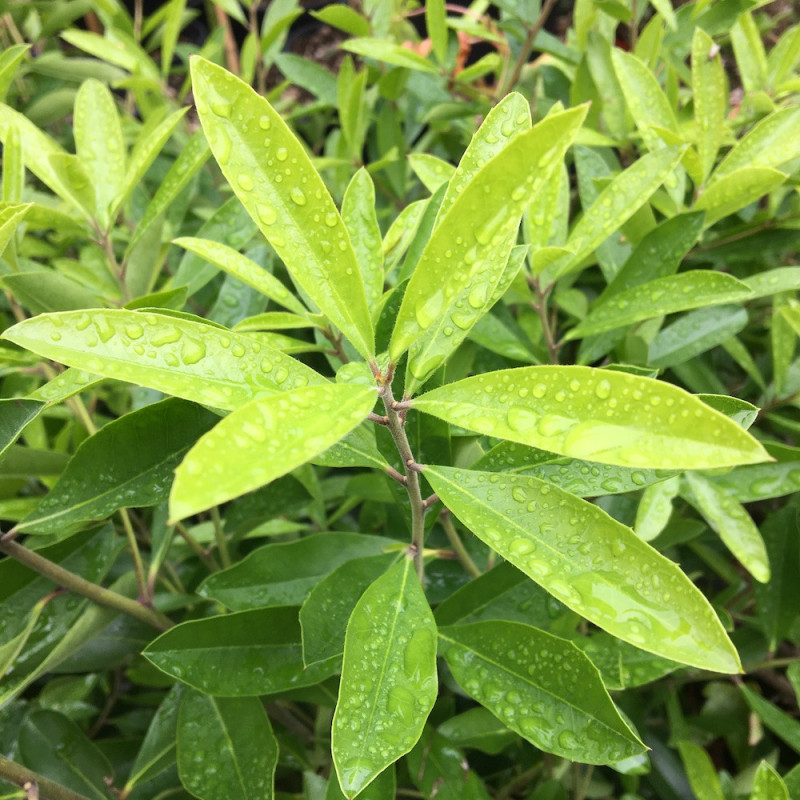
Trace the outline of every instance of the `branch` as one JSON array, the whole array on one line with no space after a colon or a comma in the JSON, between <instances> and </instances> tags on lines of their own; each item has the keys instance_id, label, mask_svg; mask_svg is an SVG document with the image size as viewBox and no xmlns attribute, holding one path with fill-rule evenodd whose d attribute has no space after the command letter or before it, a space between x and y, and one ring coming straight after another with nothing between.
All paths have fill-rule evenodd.
<instances>
[{"instance_id":1,"label":"branch","mask_svg":"<svg viewBox=\"0 0 800 800\"><path fill-rule=\"evenodd\" d=\"M27 792L32 789L38 789L38 797L42 800L89 800L85 795L79 794L48 779L0 755L0 778L18 786Z\"/></svg>"}]
</instances>

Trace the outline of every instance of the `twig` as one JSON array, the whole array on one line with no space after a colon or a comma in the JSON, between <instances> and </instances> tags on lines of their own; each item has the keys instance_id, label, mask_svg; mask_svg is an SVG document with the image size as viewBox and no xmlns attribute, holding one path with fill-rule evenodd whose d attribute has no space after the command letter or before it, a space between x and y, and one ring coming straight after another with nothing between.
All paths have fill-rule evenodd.
<instances>
[{"instance_id":1,"label":"twig","mask_svg":"<svg viewBox=\"0 0 800 800\"><path fill-rule=\"evenodd\" d=\"M89 800L85 795L79 794L36 773L0 755L0 778L18 786L27 792L29 797L37 797L41 800Z\"/></svg>"},{"instance_id":2,"label":"twig","mask_svg":"<svg viewBox=\"0 0 800 800\"><path fill-rule=\"evenodd\" d=\"M227 568L231 566L231 560L218 508L217 506L211 508L211 513L216 543L219 551L223 568Z\"/></svg>"},{"instance_id":3,"label":"twig","mask_svg":"<svg viewBox=\"0 0 800 800\"><path fill-rule=\"evenodd\" d=\"M237 46L227 13L224 10L221 5L215 3L215 10L218 24L223 28L224 36L224 46L227 66L230 71L237 75L241 74L241 68Z\"/></svg>"},{"instance_id":4,"label":"twig","mask_svg":"<svg viewBox=\"0 0 800 800\"><path fill-rule=\"evenodd\" d=\"M446 508L440 517L440 521L459 561L468 573L475 577L480 577L482 573L475 563L466 549L453 523L450 511Z\"/></svg>"}]
</instances>

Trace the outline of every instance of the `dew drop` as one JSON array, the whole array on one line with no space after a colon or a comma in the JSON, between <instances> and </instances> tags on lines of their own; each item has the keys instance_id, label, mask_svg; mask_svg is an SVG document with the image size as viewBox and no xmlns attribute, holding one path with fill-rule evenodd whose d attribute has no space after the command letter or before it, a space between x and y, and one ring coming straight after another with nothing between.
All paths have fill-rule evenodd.
<instances>
[{"instance_id":1,"label":"dew drop","mask_svg":"<svg viewBox=\"0 0 800 800\"><path fill-rule=\"evenodd\" d=\"M288 152L285 147L281 147L277 149L275 156L276 155L277 160L283 162L287 160L288 156Z\"/></svg>"},{"instance_id":2,"label":"dew drop","mask_svg":"<svg viewBox=\"0 0 800 800\"><path fill-rule=\"evenodd\" d=\"M268 116L262 115L259 120L259 125L262 130L269 130L271 127L271 121Z\"/></svg>"},{"instance_id":3,"label":"dew drop","mask_svg":"<svg viewBox=\"0 0 800 800\"><path fill-rule=\"evenodd\" d=\"M237 176L237 181L240 187L245 191L252 191L254 187L254 182L252 178L248 173L242 173Z\"/></svg>"},{"instance_id":4,"label":"dew drop","mask_svg":"<svg viewBox=\"0 0 800 800\"><path fill-rule=\"evenodd\" d=\"M611 392L611 385L609 381L605 379L603 379L596 385L595 389L595 393L598 398L602 400L606 399L610 396Z\"/></svg>"},{"instance_id":5,"label":"dew drop","mask_svg":"<svg viewBox=\"0 0 800 800\"><path fill-rule=\"evenodd\" d=\"M293 187L290 192L290 197L293 202L299 206L305 206L307 203L307 199L305 193L298 187Z\"/></svg>"},{"instance_id":6,"label":"dew drop","mask_svg":"<svg viewBox=\"0 0 800 800\"><path fill-rule=\"evenodd\" d=\"M184 343L181 349L181 358L185 365L191 365L199 362L206 354L206 349L204 343L199 340L187 339Z\"/></svg>"}]
</instances>

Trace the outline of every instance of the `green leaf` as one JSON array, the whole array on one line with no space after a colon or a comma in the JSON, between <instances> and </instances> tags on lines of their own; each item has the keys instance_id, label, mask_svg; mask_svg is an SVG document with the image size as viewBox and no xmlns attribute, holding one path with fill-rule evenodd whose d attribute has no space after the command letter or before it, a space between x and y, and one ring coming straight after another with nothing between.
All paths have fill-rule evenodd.
<instances>
[{"instance_id":1,"label":"green leaf","mask_svg":"<svg viewBox=\"0 0 800 800\"><path fill-rule=\"evenodd\" d=\"M682 741L678 743L678 748L693 792L697 800L725 800L716 769L705 749L688 741Z\"/></svg>"},{"instance_id":2,"label":"green leaf","mask_svg":"<svg viewBox=\"0 0 800 800\"><path fill-rule=\"evenodd\" d=\"M77 153L95 190L96 218L102 228L107 229L112 221L110 211L113 202L122 189L126 172L126 150L120 120L112 94L106 86L97 80L89 79L82 84L76 96L74 114L74 133Z\"/></svg>"},{"instance_id":3,"label":"green leaf","mask_svg":"<svg viewBox=\"0 0 800 800\"><path fill-rule=\"evenodd\" d=\"M194 796L203 800L228 800L233 796L271 800L274 796L274 774L278 759L278 745L262 702L256 698L216 698L190 690L184 693L180 708L177 732L177 759L181 782Z\"/></svg>"},{"instance_id":4,"label":"green leaf","mask_svg":"<svg viewBox=\"0 0 800 800\"><path fill-rule=\"evenodd\" d=\"M489 800L489 796L482 781L476 773L468 768L468 762L463 752L454 748L453 744L428 725L422 737L405 761L411 779L420 791L423 797L439 800ZM504 728L508 735L513 736L511 732Z\"/></svg>"},{"instance_id":5,"label":"green leaf","mask_svg":"<svg viewBox=\"0 0 800 800\"><path fill-rule=\"evenodd\" d=\"M566 335L565 340L576 339L629 325L655 317L696 308L743 301L751 298L752 293L746 285L729 275L709 270L694 270L652 280L646 283L614 294L610 299L602 301L591 310L587 317Z\"/></svg>"},{"instance_id":6,"label":"green leaf","mask_svg":"<svg viewBox=\"0 0 800 800\"><path fill-rule=\"evenodd\" d=\"M321 580L341 565L354 559L381 554L392 541L386 538L357 533L327 532L284 543L269 544L254 551L232 567L212 575L204 581L196 591L200 596L216 600L235 611L274 606L300 605Z\"/></svg>"},{"instance_id":7,"label":"green leaf","mask_svg":"<svg viewBox=\"0 0 800 800\"><path fill-rule=\"evenodd\" d=\"M42 612L50 598L45 597L34 605L30 612L24 627L14 636L0 644L0 679L2 679L13 666L32 634L38 622Z\"/></svg>"},{"instance_id":8,"label":"green leaf","mask_svg":"<svg viewBox=\"0 0 800 800\"><path fill-rule=\"evenodd\" d=\"M105 777L113 775L111 764L99 748L85 736L76 723L60 713L50 710L38 710L29 715L20 731L19 742L20 754L26 766L38 772L46 774L48 778L75 792L97 800L109 800L112 796L105 781Z\"/></svg>"},{"instance_id":9,"label":"green leaf","mask_svg":"<svg viewBox=\"0 0 800 800\"><path fill-rule=\"evenodd\" d=\"M492 755L499 753L515 740L515 735L489 711L481 706L477 706L463 713L452 717L439 726L438 731L446 739L459 746L475 748Z\"/></svg>"},{"instance_id":10,"label":"green leaf","mask_svg":"<svg viewBox=\"0 0 800 800\"><path fill-rule=\"evenodd\" d=\"M120 508L152 506L167 498L174 470L183 456L202 434L211 429L217 420L217 416L197 405L174 398L147 406L111 422L81 444L56 484L30 515L19 524L20 529L36 533L57 534L78 522L104 518Z\"/></svg>"},{"instance_id":11,"label":"green leaf","mask_svg":"<svg viewBox=\"0 0 800 800\"><path fill-rule=\"evenodd\" d=\"M395 362L414 342L432 331L434 339L446 339L445 327L458 327L459 313L455 301L469 285L468 304L483 308L506 264L506 255L498 261L496 254L501 243L510 248L528 198L545 184L539 176L549 165L548 174L561 163L564 152L585 116L586 108L582 107L548 117L531 130L517 136L469 180L463 186L455 175L448 188L458 186L460 191L447 212L439 221L419 260L405 293L390 344L390 359ZM466 264L466 269L452 270L452 263Z\"/></svg>"},{"instance_id":12,"label":"green leaf","mask_svg":"<svg viewBox=\"0 0 800 800\"><path fill-rule=\"evenodd\" d=\"M588 637L582 636L575 639L575 644L585 653L600 672L604 684L608 690L620 690L650 683L663 677L678 669L679 665L675 662L655 656L603 632L597 632Z\"/></svg>"},{"instance_id":13,"label":"green leaf","mask_svg":"<svg viewBox=\"0 0 800 800\"><path fill-rule=\"evenodd\" d=\"M435 65L424 57L411 50L384 39L365 37L349 39L341 44L342 49L361 56L396 66L418 71L437 74L439 70Z\"/></svg>"},{"instance_id":14,"label":"green leaf","mask_svg":"<svg viewBox=\"0 0 800 800\"><path fill-rule=\"evenodd\" d=\"M335 444L319 455L312 457L311 462L321 466L346 467L371 467L385 470L388 463L378 449L375 439L374 426L370 423L365 423L356 428Z\"/></svg>"},{"instance_id":15,"label":"green leaf","mask_svg":"<svg viewBox=\"0 0 800 800\"><path fill-rule=\"evenodd\" d=\"M4 453L17 439L27 424L37 417L46 404L38 400L21 398L9 398L0 400L0 456Z\"/></svg>"},{"instance_id":16,"label":"green leaf","mask_svg":"<svg viewBox=\"0 0 800 800\"><path fill-rule=\"evenodd\" d=\"M775 705L766 700L744 685L740 685L740 689L748 705L752 711L764 724L770 730L796 752L800 754L800 722L794 719Z\"/></svg>"},{"instance_id":17,"label":"green leaf","mask_svg":"<svg viewBox=\"0 0 800 800\"><path fill-rule=\"evenodd\" d=\"M759 765L754 778L752 791L750 800L790 800L789 792L786 785L774 768L766 761L762 760Z\"/></svg>"},{"instance_id":18,"label":"green leaf","mask_svg":"<svg viewBox=\"0 0 800 800\"><path fill-rule=\"evenodd\" d=\"M455 168L449 163L435 156L425 153L410 153L408 157L408 161L417 176L429 192L433 193L441 186L452 178Z\"/></svg>"},{"instance_id":19,"label":"green leaf","mask_svg":"<svg viewBox=\"0 0 800 800\"><path fill-rule=\"evenodd\" d=\"M288 356L260 344L257 338L182 318L119 309L67 312L39 316L20 323L5 331L3 337L42 356L97 374L141 385L218 408L233 409L258 396L307 385L324 383L324 379L311 369Z\"/></svg>"},{"instance_id":20,"label":"green leaf","mask_svg":"<svg viewBox=\"0 0 800 800\"><path fill-rule=\"evenodd\" d=\"M710 226L720 219L738 211L781 185L788 178L783 172L767 167L745 167L733 171L716 180L704 190L693 206L693 210L702 210L706 212L705 225Z\"/></svg>"},{"instance_id":21,"label":"green leaf","mask_svg":"<svg viewBox=\"0 0 800 800\"><path fill-rule=\"evenodd\" d=\"M644 541L650 542L657 537L668 524L672 511L672 501L677 496L679 489L679 477L674 477L652 485L645 488L638 506L634 527L636 534Z\"/></svg>"},{"instance_id":22,"label":"green leaf","mask_svg":"<svg viewBox=\"0 0 800 800\"><path fill-rule=\"evenodd\" d=\"M51 270L35 270L8 275L2 278L3 286L11 292L20 304L34 313L43 313L102 307L103 304L97 295L88 290L79 282Z\"/></svg>"},{"instance_id":23,"label":"green leaf","mask_svg":"<svg viewBox=\"0 0 800 800\"><path fill-rule=\"evenodd\" d=\"M292 277L325 314L347 337L362 356L369 360L374 354L372 325L360 273L349 237L331 197L305 150L276 111L247 85L220 67L196 57L192 60L193 87L199 114L216 159L234 191L285 264Z\"/></svg>"},{"instance_id":24,"label":"green leaf","mask_svg":"<svg viewBox=\"0 0 800 800\"><path fill-rule=\"evenodd\" d=\"M707 522L741 563L759 582L766 583L770 578L770 568L765 546L759 530L747 512L737 500L718 486L699 474L692 472L686 472L685 479L689 489L685 496L698 510Z\"/></svg>"},{"instance_id":25,"label":"green leaf","mask_svg":"<svg viewBox=\"0 0 800 800\"><path fill-rule=\"evenodd\" d=\"M698 157L702 168L701 183L707 179L713 167L725 133L725 111L726 107L725 76L719 49L705 32L699 27L694 30L691 55L692 88L695 122L697 129L697 141Z\"/></svg>"},{"instance_id":26,"label":"green leaf","mask_svg":"<svg viewBox=\"0 0 800 800\"><path fill-rule=\"evenodd\" d=\"M761 33L755 21L749 11L744 11L736 20L730 31L730 36L736 60L736 65L742 80L743 86L747 92L755 92L766 86L767 60Z\"/></svg>"},{"instance_id":27,"label":"green leaf","mask_svg":"<svg viewBox=\"0 0 800 800\"><path fill-rule=\"evenodd\" d=\"M385 572L396 559L398 555L391 553L383 555L352 559L340 565L317 583L308 595L300 610L300 621L302 629L304 664L309 665L343 656L347 625L353 610L366 589Z\"/></svg>"},{"instance_id":28,"label":"green leaf","mask_svg":"<svg viewBox=\"0 0 800 800\"><path fill-rule=\"evenodd\" d=\"M280 281L252 260L227 245L214 241L192 237L179 237L172 242L213 264L223 271L256 290L271 300L296 314L303 316L307 315L307 310Z\"/></svg>"},{"instance_id":29,"label":"green leaf","mask_svg":"<svg viewBox=\"0 0 800 800\"><path fill-rule=\"evenodd\" d=\"M32 204L14 204L7 206L0 211L0 256L4 252L9 243L32 208Z\"/></svg>"},{"instance_id":30,"label":"green leaf","mask_svg":"<svg viewBox=\"0 0 800 800\"><path fill-rule=\"evenodd\" d=\"M570 608L613 635L644 650L681 663L727 673L740 671L738 656L707 600L675 565L597 507L533 477L500 475L441 467L426 467L423 473L441 500L474 534Z\"/></svg>"},{"instance_id":31,"label":"green leaf","mask_svg":"<svg viewBox=\"0 0 800 800\"><path fill-rule=\"evenodd\" d=\"M631 166L613 179L584 214L572 230L566 244L567 248L573 251L574 255L556 269L554 277L562 277L578 269L586 258L613 233L619 229L632 215L648 201L650 197L673 172L680 160L683 151L676 147L668 147L646 154Z\"/></svg>"},{"instance_id":32,"label":"green leaf","mask_svg":"<svg viewBox=\"0 0 800 800\"><path fill-rule=\"evenodd\" d=\"M447 47L448 39L446 10L444 0L427 0L425 7L425 17L427 33L432 43L432 49L437 60L440 64L444 64L447 53Z\"/></svg>"},{"instance_id":33,"label":"green leaf","mask_svg":"<svg viewBox=\"0 0 800 800\"><path fill-rule=\"evenodd\" d=\"M534 366L477 375L431 391L411 401L414 408L470 430L571 457L635 468L658 469L701 469L769 460L762 446L736 424L672 384L615 371L575 366L562 367Z\"/></svg>"},{"instance_id":34,"label":"green leaf","mask_svg":"<svg viewBox=\"0 0 800 800\"><path fill-rule=\"evenodd\" d=\"M369 21L356 11L348 6L333 4L311 12L312 17L356 37L368 36L370 29Z\"/></svg>"},{"instance_id":35,"label":"green leaf","mask_svg":"<svg viewBox=\"0 0 800 800\"><path fill-rule=\"evenodd\" d=\"M146 658L163 672L203 692L220 697L243 697L277 693L297 687L312 685L330 676L328 665L303 667L297 608L282 607L247 611L182 623L154 640L144 651Z\"/></svg>"},{"instance_id":36,"label":"green leaf","mask_svg":"<svg viewBox=\"0 0 800 800\"><path fill-rule=\"evenodd\" d=\"M15 75L22 59L32 46L29 44L16 44L5 48L0 56L0 101L4 101L8 90Z\"/></svg>"},{"instance_id":37,"label":"green leaf","mask_svg":"<svg viewBox=\"0 0 800 800\"><path fill-rule=\"evenodd\" d=\"M434 619L413 568L412 559L406 557L369 587L356 605L347 628L339 696L333 721L331 746L334 763L342 790L351 799L376 778L384 769L410 750L419 738L437 695L436 657L436 627Z\"/></svg>"},{"instance_id":38,"label":"green leaf","mask_svg":"<svg viewBox=\"0 0 800 800\"><path fill-rule=\"evenodd\" d=\"M440 649L457 682L471 696L491 711L508 727L538 748L571 760L596 764L610 764L646 751L645 747L620 716L609 696L594 665L574 644L532 627L514 622L492 621L443 628L439 630Z\"/></svg>"},{"instance_id":39,"label":"green leaf","mask_svg":"<svg viewBox=\"0 0 800 800\"><path fill-rule=\"evenodd\" d=\"M195 444L177 470L170 497L170 519L178 520L256 489L299 466L330 447L366 418L376 401L375 388L326 384L306 387L257 399L235 410ZM248 460L242 464L243 448L248 452Z\"/></svg>"}]
</instances>

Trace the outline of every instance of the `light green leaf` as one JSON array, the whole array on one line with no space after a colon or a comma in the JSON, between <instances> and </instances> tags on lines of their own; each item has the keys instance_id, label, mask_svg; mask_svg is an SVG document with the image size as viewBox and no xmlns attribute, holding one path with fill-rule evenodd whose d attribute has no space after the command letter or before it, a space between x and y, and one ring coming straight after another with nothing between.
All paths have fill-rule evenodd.
<instances>
[{"instance_id":1,"label":"light green leaf","mask_svg":"<svg viewBox=\"0 0 800 800\"><path fill-rule=\"evenodd\" d=\"M746 167L728 173L715 181L703 191L693 206L693 210L702 210L706 212L705 225L707 227L724 217L734 213L757 200L782 184L788 178L783 172L767 167Z\"/></svg>"},{"instance_id":2,"label":"light green leaf","mask_svg":"<svg viewBox=\"0 0 800 800\"><path fill-rule=\"evenodd\" d=\"M331 745L334 763L342 791L351 799L370 783L388 766L410 750L419 738L437 695L436 655L436 624L413 568L412 559L406 557L368 588L354 609L347 630L339 695L333 722Z\"/></svg>"},{"instance_id":3,"label":"light green leaf","mask_svg":"<svg viewBox=\"0 0 800 800\"><path fill-rule=\"evenodd\" d=\"M437 388L411 401L414 408L475 432L525 444L565 456L635 468L662 469L701 469L769 460L761 445L736 424L673 384L621 372L574 366L534 366L482 374Z\"/></svg>"},{"instance_id":4,"label":"light green leaf","mask_svg":"<svg viewBox=\"0 0 800 800\"><path fill-rule=\"evenodd\" d=\"M800 290L800 267L780 267L770 270L759 272L741 280L751 289L754 297L766 297L783 292Z\"/></svg>"},{"instance_id":5,"label":"light green leaf","mask_svg":"<svg viewBox=\"0 0 800 800\"><path fill-rule=\"evenodd\" d=\"M41 400L26 398L8 398L0 400L0 456L4 453L17 439L27 424L37 417L45 405Z\"/></svg>"},{"instance_id":6,"label":"light green leaf","mask_svg":"<svg viewBox=\"0 0 800 800\"><path fill-rule=\"evenodd\" d=\"M17 130L13 124L8 127L5 137L3 147L2 182L2 199L5 204L18 204L22 200L25 184L25 170L23 158L22 144ZM11 206L6 206L3 210L4 212Z\"/></svg>"},{"instance_id":7,"label":"light green leaf","mask_svg":"<svg viewBox=\"0 0 800 800\"><path fill-rule=\"evenodd\" d=\"M483 307L502 273L507 256L497 259L499 245L510 247L529 197L545 184L542 174L549 175L561 164L564 152L585 116L586 108L581 107L548 117L531 130L517 136L469 180L462 186L456 174L447 189L460 190L447 212L439 221L419 260L405 293L390 344L390 359L395 362L415 341L427 334L434 338L447 338L443 328L458 325L458 311L454 301L470 285L469 304L476 308ZM453 263L466 265L464 269L452 270Z\"/></svg>"},{"instance_id":8,"label":"light green leaf","mask_svg":"<svg viewBox=\"0 0 800 800\"><path fill-rule=\"evenodd\" d=\"M740 671L739 658L709 603L678 567L596 506L535 478L522 476L510 476L440 467L425 467L424 474L443 503L479 538L570 608L613 635L651 653L700 668L729 673Z\"/></svg>"},{"instance_id":9,"label":"light green leaf","mask_svg":"<svg viewBox=\"0 0 800 800\"><path fill-rule=\"evenodd\" d=\"M745 11L736 20L730 31L730 36L736 60L736 65L746 92L755 92L766 86L767 60L761 32L749 11Z\"/></svg>"},{"instance_id":10,"label":"light green leaf","mask_svg":"<svg viewBox=\"0 0 800 800\"><path fill-rule=\"evenodd\" d=\"M102 378L77 369L68 369L29 394L28 399L41 401L51 405L59 403L101 381Z\"/></svg>"},{"instance_id":11,"label":"light green leaf","mask_svg":"<svg viewBox=\"0 0 800 800\"><path fill-rule=\"evenodd\" d=\"M673 172L680 160L683 151L676 147L668 147L649 153L636 161L633 165L617 176L603 190L572 230L566 244L575 254L557 268L555 277L561 277L579 268L584 260L589 255L648 201L650 197Z\"/></svg>"},{"instance_id":12,"label":"light green leaf","mask_svg":"<svg viewBox=\"0 0 800 800\"><path fill-rule=\"evenodd\" d=\"M170 497L170 519L178 520L227 501L258 488L283 475L327 449L364 420L376 402L375 388L338 384L325 384L306 387L257 399L237 409L197 442L177 469ZM242 463L242 451L247 451L248 458Z\"/></svg>"},{"instance_id":13,"label":"light green leaf","mask_svg":"<svg viewBox=\"0 0 800 800\"><path fill-rule=\"evenodd\" d=\"M425 6L425 17L427 33L431 41L434 54L438 62L443 65L447 54L447 47L448 39L446 10L444 0L427 0Z\"/></svg>"},{"instance_id":14,"label":"light green leaf","mask_svg":"<svg viewBox=\"0 0 800 800\"><path fill-rule=\"evenodd\" d=\"M365 37L349 39L341 44L341 48L350 52L366 58L371 58L395 66L435 74L439 72L438 68L430 61L413 51L384 39Z\"/></svg>"},{"instance_id":15,"label":"light green leaf","mask_svg":"<svg viewBox=\"0 0 800 800\"><path fill-rule=\"evenodd\" d=\"M290 311L303 316L307 314L306 309L280 281L252 260L227 245L214 241L192 237L179 237L172 242L210 262L228 274L236 278Z\"/></svg>"},{"instance_id":16,"label":"light green leaf","mask_svg":"<svg viewBox=\"0 0 800 800\"><path fill-rule=\"evenodd\" d=\"M173 471L183 456L201 435L213 427L218 418L201 407L185 401L173 398L138 409L111 422L81 444L54 487L38 505L18 526L25 531L53 535L67 530L77 522L104 518L120 508L156 505L167 498Z\"/></svg>"},{"instance_id":17,"label":"light green leaf","mask_svg":"<svg viewBox=\"0 0 800 800\"><path fill-rule=\"evenodd\" d=\"M242 320L235 325L233 331L263 331L300 329L317 327L314 322L307 317L287 312L274 311L253 315Z\"/></svg>"},{"instance_id":18,"label":"light green leaf","mask_svg":"<svg viewBox=\"0 0 800 800\"><path fill-rule=\"evenodd\" d=\"M120 120L112 94L106 86L97 80L89 79L82 84L76 96L74 114L74 131L77 155L83 164L95 191L95 207L96 219L103 229L107 229L112 221L110 211L113 202L122 189L126 173L126 150Z\"/></svg>"},{"instance_id":19,"label":"light green leaf","mask_svg":"<svg viewBox=\"0 0 800 800\"><path fill-rule=\"evenodd\" d=\"M720 164L712 175L713 182L737 170L748 168L769 168L776 169L800 156L800 138L796 135L800 124L800 108L789 107L775 112L762 120L737 143Z\"/></svg>"},{"instance_id":20,"label":"light green leaf","mask_svg":"<svg viewBox=\"0 0 800 800\"><path fill-rule=\"evenodd\" d=\"M709 479L731 497L735 497L741 503L750 503L792 494L800 490L800 454L793 460L738 467L722 475L714 476Z\"/></svg>"},{"instance_id":21,"label":"light green leaf","mask_svg":"<svg viewBox=\"0 0 800 800\"><path fill-rule=\"evenodd\" d=\"M650 0L651 4L661 16L671 30L676 31L678 27L677 19L672 4L671 0Z\"/></svg>"},{"instance_id":22,"label":"light green leaf","mask_svg":"<svg viewBox=\"0 0 800 800\"><path fill-rule=\"evenodd\" d=\"M311 11L311 15L323 22L356 37L368 36L370 29L370 22L351 7L344 5L332 4L315 11Z\"/></svg>"},{"instance_id":23,"label":"light green leaf","mask_svg":"<svg viewBox=\"0 0 800 800\"><path fill-rule=\"evenodd\" d=\"M203 800L229 800L232 796L270 800L274 797L274 774L278 759L278 745L262 702L256 698L215 698L190 689L184 693L180 708L177 730L177 760L181 782L194 796Z\"/></svg>"},{"instance_id":24,"label":"light green leaf","mask_svg":"<svg viewBox=\"0 0 800 800\"><path fill-rule=\"evenodd\" d=\"M456 169L449 163L435 156L425 153L412 153L408 155L408 160L415 173L429 192L433 193L443 184L450 180Z\"/></svg>"},{"instance_id":25,"label":"light green leaf","mask_svg":"<svg viewBox=\"0 0 800 800\"><path fill-rule=\"evenodd\" d=\"M375 439L374 427L372 423L366 423L357 427L329 449L311 459L311 463L323 466L342 467L370 467L385 470L387 466L387 461L378 449Z\"/></svg>"},{"instance_id":26,"label":"light green leaf","mask_svg":"<svg viewBox=\"0 0 800 800\"><path fill-rule=\"evenodd\" d=\"M0 101L4 101L9 87L17 72L18 67L25 54L31 49L32 45L28 44L16 44L5 48L0 56Z\"/></svg>"},{"instance_id":27,"label":"light green leaf","mask_svg":"<svg viewBox=\"0 0 800 800\"><path fill-rule=\"evenodd\" d=\"M749 707L765 725L769 729L797 753L800 754L800 723L777 706L763 698L745 685L740 685L740 689Z\"/></svg>"},{"instance_id":28,"label":"light green leaf","mask_svg":"<svg viewBox=\"0 0 800 800\"><path fill-rule=\"evenodd\" d=\"M778 86L791 74L800 58L800 25L795 25L785 30L777 43L767 55L768 71L768 82L770 87L779 91Z\"/></svg>"},{"instance_id":29,"label":"light green leaf","mask_svg":"<svg viewBox=\"0 0 800 800\"><path fill-rule=\"evenodd\" d=\"M40 616L44 608L49 601L48 596L34 604L24 626L16 635L0 643L0 679L2 679L13 666L29 639L38 622Z\"/></svg>"},{"instance_id":30,"label":"light green leaf","mask_svg":"<svg viewBox=\"0 0 800 800\"><path fill-rule=\"evenodd\" d=\"M94 374L134 383L218 408L233 409L257 396L307 385L324 383L325 379L306 366L276 350L263 346L257 338L194 321L147 312L120 310L79 311L42 315L22 322L5 331L3 337L40 355Z\"/></svg>"},{"instance_id":31,"label":"light green leaf","mask_svg":"<svg viewBox=\"0 0 800 800\"><path fill-rule=\"evenodd\" d=\"M354 175L347 187L342 204L342 218L351 240L363 282L369 309L377 309L383 292L384 278L381 233L375 210L375 189L372 179L366 169L361 168Z\"/></svg>"},{"instance_id":32,"label":"light green leaf","mask_svg":"<svg viewBox=\"0 0 800 800\"><path fill-rule=\"evenodd\" d=\"M691 309L744 301L751 298L752 294L748 286L727 274L708 270L695 270L659 278L614 294L611 298L596 305L582 321L565 336L566 340L576 339L633 324L648 319Z\"/></svg>"},{"instance_id":33,"label":"light green leaf","mask_svg":"<svg viewBox=\"0 0 800 800\"><path fill-rule=\"evenodd\" d=\"M726 800L721 787L715 766L705 749L688 741L682 741L678 743L678 748L693 792L697 800Z\"/></svg>"},{"instance_id":34,"label":"light green leaf","mask_svg":"<svg viewBox=\"0 0 800 800\"><path fill-rule=\"evenodd\" d=\"M743 506L734 498L717 485L699 474L687 471L685 478L689 491L683 494L698 510L709 525L748 571L760 582L765 583L770 580L770 568L764 542L758 529Z\"/></svg>"},{"instance_id":35,"label":"light green leaf","mask_svg":"<svg viewBox=\"0 0 800 800\"><path fill-rule=\"evenodd\" d=\"M680 482L678 476L651 485L645 488L638 506L634 527L636 534L644 541L648 542L654 539L664 530L672 514L672 501L678 494Z\"/></svg>"},{"instance_id":36,"label":"light green leaf","mask_svg":"<svg viewBox=\"0 0 800 800\"><path fill-rule=\"evenodd\" d=\"M347 337L362 356L368 359L374 354L372 325L360 273L349 237L331 197L305 150L278 113L246 84L216 65L195 56L192 61L193 86L199 114L216 159L234 191L285 264L292 277L325 314Z\"/></svg>"},{"instance_id":37,"label":"light green leaf","mask_svg":"<svg viewBox=\"0 0 800 800\"><path fill-rule=\"evenodd\" d=\"M327 664L303 667L297 608L282 607L246 611L186 622L176 626L154 640L144 651L145 657L161 671L203 692L219 697L244 697L271 694L320 682L332 674Z\"/></svg>"},{"instance_id":38,"label":"light green leaf","mask_svg":"<svg viewBox=\"0 0 800 800\"><path fill-rule=\"evenodd\" d=\"M705 181L712 169L725 133L725 76L719 49L705 32L699 27L694 30L691 55L692 79L692 90L697 138L698 157L702 168L701 183Z\"/></svg>"},{"instance_id":39,"label":"light green leaf","mask_svg":"<svg viewBox=\"0 0 800 800\"><path fill-rule=\"evenodd\" d=\"M789 793L786 785L774 768L766 761L762 760L759 765L754 778L752 791L750 800L790 800Z\"/></svg>"},{"instance_id":40,"label":"light green leaf","mask_svg":"<svg viewBox=\"0 0 800 800\"><path fill-rule=\"evenodd\" d=\"M505 725L541 750L583 763L608 764L644 752L646 748L619 715L601 680L599 673L592 663L574 644L528 625L498 620L442 628L439 632L440 649L457 682L471 696L495 714Z\"/></svg>"},{"instance_id":41,"label":"light green leaf","mask_svg":"<svg viewBox=\"0 0 800 800\"><path fill-rule=\"evenodd\" d=\"M0 211L0 256L3 253L16 232L33 206L33 204L13 204L7 206Z\"/></svg>"}]
</instances>

